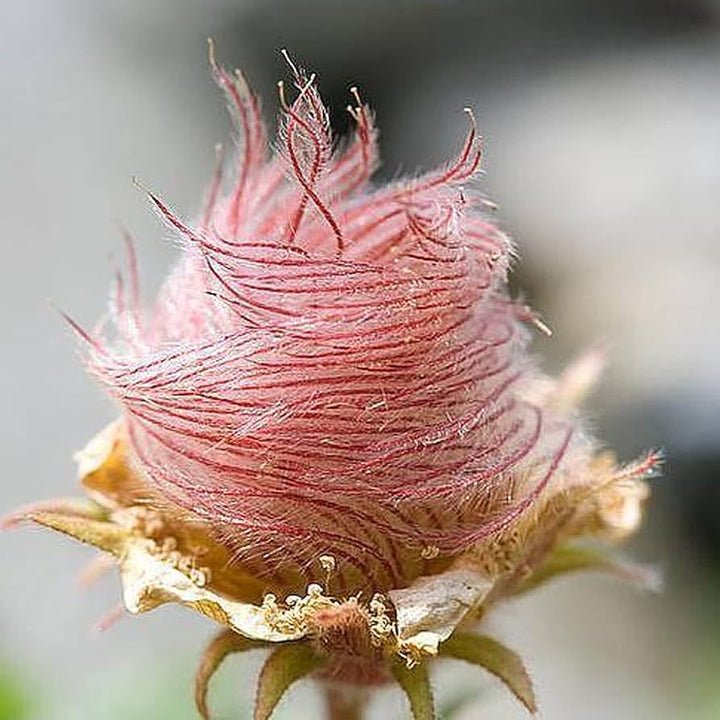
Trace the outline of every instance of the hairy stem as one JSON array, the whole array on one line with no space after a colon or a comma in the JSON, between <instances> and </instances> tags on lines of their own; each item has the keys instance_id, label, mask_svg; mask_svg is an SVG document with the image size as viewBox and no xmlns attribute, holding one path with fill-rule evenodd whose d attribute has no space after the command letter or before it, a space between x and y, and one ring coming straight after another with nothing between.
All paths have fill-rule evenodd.
<instances>
[{"instance_id":1,"label":"hairy stem","mask_svg":"<svg viewBox=\"0 0 720 720\"><path fill-rule=\"evenodd\" d=\"M368 697L367 691L350 685L329 683L324 685L324 692L326 707L326 720L363 720Z\"/></svg>"}]
</instances>

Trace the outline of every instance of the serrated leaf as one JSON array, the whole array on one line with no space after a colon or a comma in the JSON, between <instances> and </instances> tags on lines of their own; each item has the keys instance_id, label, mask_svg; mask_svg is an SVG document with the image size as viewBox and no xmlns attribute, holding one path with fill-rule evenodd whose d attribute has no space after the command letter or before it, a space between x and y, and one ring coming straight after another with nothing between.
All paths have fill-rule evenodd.
<instances>
[{"instance_id":1,"label":"serrated leaf","mask_svg":"<svg viewBox=\"0 0 720 720\"><path fill-rule=\"evenodd\" d=\"M532 683L522 661L518 655L493 639L486 636L469 633L455 633L452 637L440 646L439 655L463 660L480 666L501 680L533 715L537 709Z\"/></svg>"},{"instance_id":2,"label":"serrated leaf","mask_svg":"<svg viewBox=\"0 0 720 720\"><path fill-rule=\"evenodd\" d=\"M426 665L422 664L409 669L403 661L396 661L391 668L393 676L407 696L414 720L435 720L434 704L431 687Z\"/></svg>"},{"instance_id":3,"label":"serrated leaf","mask_svg":"<svg viewBox=\"0 0 720 720\"><path fill-rule=\"evenodd\" d=\"M199 713L203 720L209 720L210 716L207 704L208 683L228 654L264 647L263 643L250 640L231 630L224 630L213 639L206 649L203 655L195 677L195 702Z\"/></svg>"},{"instance_id":4,"label":"serrated leaf","mask_svg":"<svg viewBox=\"0 0 720 720\"><path fill-rule=\"evenodd\" d=\"M259 677L254 715L254 720L268 720L282 697L292 684L321 667L324 661L307 643L289 643L275 649L265 662Z\"/></svg>"},{"instance_id":5,"label":"serrated leaf","mask_svg":"<svg viewBox=\"0 0 720 720\"><path fill-rule=\"evenodd\" d=\"M541 565L522 583L512 593L516 595L523 594L540 586L558 577L571 572L596 570L605 572L647 589L656 587L659 581L657 572L652 568L636 564L622 562L611 556L606 549L571 545L561 545L555 549Z\"/></svg>"}]
</instances>

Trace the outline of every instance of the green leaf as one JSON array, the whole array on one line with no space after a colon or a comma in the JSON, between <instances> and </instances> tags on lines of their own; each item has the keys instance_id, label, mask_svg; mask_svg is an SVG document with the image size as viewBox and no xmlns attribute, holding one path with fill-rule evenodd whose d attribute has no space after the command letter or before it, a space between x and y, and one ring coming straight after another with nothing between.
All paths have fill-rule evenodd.
<instances>
[{"instance_id":1,"label":"green leaf","mask_svg":"<svg viewBox=\"0 0 720 720\"><path fill-rule=\"evenodd\" d=\"M282 697L292 684L319 668L325 660L317 655L309 644L292 642L282 645L273 651L265 663L259 677L254 715L254 720L268 720Z\"/></svg>"},{"instance_id":2,"label":"green leaf","mask_svg":"<svg viewBox=\"0 0 720 720\"><path fill-rule=\"evenodd\" d=\"M402 661L396 661L391 667L392 674L405 693L409 701L414 720L435 720L434 706L432 692L426 665L422 664L411 669Z\"/></svg>"},{"instance_id":3,"label":"green leaf","mask_svg":"<svg viewBox=\"0 0 720 720\"><path fill-rule=\"evenodd\" d=\"M636 564L624 563L610 556L606 549L571 545L561 545L555 549L543 563L522 583L512 593L516 595L523 594L540 586L561 575L572 572L587 570L598 570L606 572L647 589L657 586L659 579L653 568Z\"/></svg>"},{"instance_id":4,"label":"green leaf","mask_svg":"<svg viewBox=\"0 0 720 720\"><path fill-rule=\"evenodd\" d=\"M469 633L456 633L440 646L439 655L460 659L480 666L501 680L516 697L520 700L530 713L535 713L537 709L532 683L522 661L518 655L490 637Z\"/></svg>"},{"instance_id":5,"label":"green leaf","mask_svg":"<svg viewBox=\"0 0 720 720\"><path fill-rule=\"evenodd\" d=\"M241 652L265 646L263 644L246 638L231 630L224 630L217 635L206 649L202 658L195 677L195 702L199 713L203 720L209 720L210 716L207 704L207 697L209 681L227 656L232 653Z\"/></svg>"}]
</instances>

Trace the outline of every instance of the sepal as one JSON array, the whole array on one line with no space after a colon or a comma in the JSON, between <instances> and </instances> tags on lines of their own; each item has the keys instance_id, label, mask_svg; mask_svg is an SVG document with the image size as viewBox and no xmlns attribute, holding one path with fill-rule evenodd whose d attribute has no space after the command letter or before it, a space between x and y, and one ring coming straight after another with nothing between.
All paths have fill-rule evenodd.
<instances>
[{"instance_id":1,"label":"sepal","mask_svg":"<svg viewBox=\"0 0 720 720\"><path fill-rule=\"evenodd\" d=\"M321 668L324 662L324 658L317 654L308 643L291 643L279 647L272 652L265 662L259 677L254 715L254 720L268 720L285 693L295 682Z\"/></svg>"},{"instance_id":2,"label":"sepal","mask_svg":"<svg viewBox=\"0 0 720 720\"><path fill-rule=\"evenodd\" d=\"M605 548L592 547L570 544L566 544L556 547L543 563L512 590L511 595L520 595L535 589L565 574L580 571L601 571L607 573L645 589L652 590L657 589L661 582L660 574L653 567L619 560Z\"/></svg>"},{"instance_id":3,"label":"sepal","mask_svg":"<svg viewBox=\"0 0 720 720\"><path fill-rule=\"evenodd\" d=\"M198 711L203 720L210 720L210 715L207 703L208 686L211 679L227 656L233 653L242 652L253 649L264 647L262 643L248 639L231 630L223 630L210 642L203 655L195 677L195 702Z\"/></svg>"},{"instance_id":4,"label":"sepal","mask_svg":"<svg viewBox=\"0 0 720 720\"><path fill-rule=\"evenodd\" d=\"M454 634L440 646L439 655L459 659L480 666L502 681L526 708L532 715L537 711L537 707L532 682L522 661L518 655L493 639L483 635L459 632Z\"/></svg>"},{"instance_id":5,"label":"sepal","mask_svg":"<svg viewBox=\"0 0 720 720\"><path fill-rule=\"evenodd\" d=\"M391 667L393 677L405 693L409 702L414 720L436 720L433 697L426 663L410 668L400 660L394 662Z\"/></svg>"}]
</instances>

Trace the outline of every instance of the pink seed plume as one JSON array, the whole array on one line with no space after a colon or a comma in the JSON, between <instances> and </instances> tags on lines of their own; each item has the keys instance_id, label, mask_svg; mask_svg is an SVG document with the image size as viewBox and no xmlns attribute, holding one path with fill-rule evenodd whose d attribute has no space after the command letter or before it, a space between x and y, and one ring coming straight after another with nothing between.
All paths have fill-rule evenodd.
<instances>
[{"instance_id":1,"label":"pink seed plume","mask_svg":"<svg viewBox=\"0 0 720 720\"><path fill-rule=\"evenodd\" d=\"M183 244L182 257L167 279L151 312L140 312L133 246L129 241L130 291L120 284L113 306L117 335L90 346L88 363L122 405L135 465L159 491L216 528L241 561L271 575L284 564L301 568L325 552L373 586L393 586L408 579L408 553L433 545L444 554L456 553L502 528L524 511L558 472L573 442L573 424L523 401L517 387L532 366L526 352L528 333L520 321L525 311L510 300L504 287L513 249L507 237L483 214L484 203L472 186L482 153L472 113L468 133L456 160L433 172L375 189L368 182L379 161L372 113L353 89L356 104L348 109L356 125L350 141L337 148L315 80L293 66L294 100L281 87L281 120L272 155L258 102L242 75L227 73L210 54L213 76L227 97L238 135L232 186L224 193L221 160L198 225L181 219L162 199L150 193L150 201Z\"/></svg>"}]
</instances>

